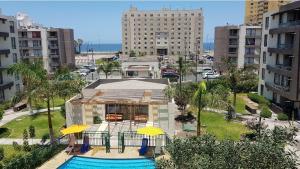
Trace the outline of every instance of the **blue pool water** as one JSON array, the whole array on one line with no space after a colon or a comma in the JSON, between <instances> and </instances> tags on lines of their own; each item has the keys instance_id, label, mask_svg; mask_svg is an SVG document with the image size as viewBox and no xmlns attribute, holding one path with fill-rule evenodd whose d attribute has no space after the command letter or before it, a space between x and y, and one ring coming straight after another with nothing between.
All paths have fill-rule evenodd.
<instances>
[{"instance_id":1,"label":"blue pool water","mask_svg":"<svg viewBox=\"0 0 300 169\"><path fill-rule=\"evenodd\" d=\"M155 169L155 163L153 160L145 158L133 159L106 159L94 158L82 157L74 156L59 167L58 169Z\"/></svg>"}]
</instances>

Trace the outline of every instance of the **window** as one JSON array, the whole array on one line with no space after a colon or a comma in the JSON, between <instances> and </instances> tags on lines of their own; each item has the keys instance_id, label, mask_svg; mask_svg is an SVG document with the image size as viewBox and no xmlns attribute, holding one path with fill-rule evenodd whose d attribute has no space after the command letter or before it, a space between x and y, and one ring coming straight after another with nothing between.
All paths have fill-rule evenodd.
<instances>
[{"instance_id":1,"label":"window","mask_svg":"<svg viewBox=\"0 0 300 169\"><path fill-rule=\"evenodd\" d=\"M266 52L263 52L263 64L266 64Z\"/></svg>"},{"instance_id":2,"label":"window","mask_svg":"<svg viewBox=\"0 0 300 169\"><path fill-rule=\"evenodd\" d=\"M266 69L262 68L262 72L261 77L263 81L265 78L265 70Z\"/></svg>"},{"instance_id":3,"label":"window","mask_svg":"<svg viewBox=\"0 0 300 169\"><path fill-rule=\"evenodd\" d=\"M236 54L237 50L237 48L229 48L228 51L230 54Z\"/></svg>"},{"instance_id":4,"label":"window","mask_svg":"<svg viewBox=\"0 0 300 169\"><path fill-rule=\"evenodd\" d=\"M261 85L260 92L261 95L265 94L264 93L264 85Z\"/></svg>"},{"instance_id":5,"label":"window","mask_svg":"<svg viewBox=\"0 0 300 169\"><path fill-rule=\"evenodd\" d=\"M12 49L16 49L16 44L15 37L11 37L11 41Z\"/></svg>"},{"instance_id":6,"label":"window","mask_svg":"<svg viewBox=\"0 0 300 169\"><path fill-rule=\"evenodd\" d=\"M17 63L18 62L17 53L13 53L13 63Z\"/></svg>"},{"instance_id":7,"label":"window","mask_svg":"<svg viewBox=\"0 0 300 169\"><path fill-rule=\"evenodd\" d=\"M246 55L254 55L255 53L255 48L245 48L245 51Z\"/></svg>"},{"instance_id":8,"label":"window","mask_svg":"<svg viewBox=\"0 0 300 169\"><path fill-rule=\"evenodd\" d=\"M268 29L269 27L269 17L266 17L265 20L265 29Z\"/></svg>"},{"instance_id":9,"label":"window","mask_svg":"<svg viewBox=\"0 0 300 169\"><path fill-rule=\"evenodd\" d=\"M255 45L255 38L246 38L246 45Z\"/></svg>"},{"instance_id":10,"label":"window","mask_svg":"<svg viewBox=\"0 0 300 169\"><path fill-rule=\"evenodd\" d=\"M0 90L0 100L5 100L4 90Z\"/></svg>"},{"instance_id":11,"label":"window","mask_svg":"<svg viewBox=\"0 0 300 169\"><path fill-rule=\"evenodd\" d=\"M10 33L15 33L15 29L14 22L13 21L9 21L10 25Z\"/></svg>"},{"instance_id":12,"label":"window","mask_svg":"<svg viewBox=\"0 0 300 169\"><path fill-rule=\"evenodd\" d=\"M268 35L266 33L264 36L264 47L268 47L267 46Z\"/></svg>"}]
</instances>

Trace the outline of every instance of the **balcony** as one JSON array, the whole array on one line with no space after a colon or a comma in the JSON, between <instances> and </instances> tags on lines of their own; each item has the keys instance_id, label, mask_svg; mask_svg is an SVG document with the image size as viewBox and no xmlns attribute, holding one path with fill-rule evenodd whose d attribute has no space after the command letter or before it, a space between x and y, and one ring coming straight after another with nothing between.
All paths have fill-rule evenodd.
<instances>
[{"instance_id":1,"label":"balcony","mask_svg":"<svg viewBox=\"0 0 300 169\"><path fill-rule=\"evenodd\" d=\"M57 49L58 47L58 45L56 44L55 44L48 45L48 48L51 49Z\"/></svg>"},{"instance_id":2,"label":"balcony","mask_svg":"<svg viewBox=\"0 0 300 169\"><path fill-rule=\"evenodd\" d=\"M283 86L268 82L265 82L265 86L269 89L276 92L277 93L281 93L279 94L283 95L283 92L288 92L290 91L290 87L288 86Z\"/></svg>"},{"instance_id":3,"label":"balcony","mask_svg":"<svg viewBox=\"0 0 300 169\"><path fill-rule=\"evenodd\" d=\"M59 63L55 62L51 62L50 65L52 67L58 67L59 65Z\"/></svg>"},{"instance_id":4,"label":"balcony","mask_svg":"<svg viewBox=\"0 0 300 169\"><path fill-rule=\"evenodd\" d=\"M5 90L3 89L11 88L14 84L14 82L12 81L8 82L5 82L0 84L0 90Z\"/></svg>"},{"instance_id":5,"label":"balcony","mask_svg":"<svg viewBox=\"0 0 300 169\"><path fill-rule=\"evenodd\" d=\"M268 47L270 48L268 48L268 52L275 53L285 54L289 55L293 55L293 46L295 46L291 43L287 43L285 44L279 44L278 43L277 48Z\"/></svg>"},{"instance_id":6,"label":"balcony","mask_svg":"<svg viewBox=\"0 0 300 169\"><path fill-rule=\"evenodd\" d=\"M292 67L290 66L282 65L278 65L270 66L272 65L267 65L266 67L268 71L270 71L280 74L288 76L290 76L292 72Z\"/></svg>"},{"instance_id":7,"label":"balcony","mask_svg":"<svg viewBox=\"0 0 300 169\"><path fill-rule=\"evenodd\" d=\"M9 34L8 32L0 32L0 37L6 38L10 35Z\"/></svg>"},{"instance_id":8,"label":"balcony","mask_svg":"<svg viewBox=\"0 0 300 169\"><path fill-rule=\"evenodd\" d=\"M0 49L0 55L3 54L8 55L10 53L10 49Z\"/></svg>"},{"instance_id":9,"label":"balcony","mask_svg":"<svg viewBox=\"0 0 300 169\"><path fill-rule=\"evenodd\" d=\"M300 20L292 20L288 21L284 23L279 23L279 25L278 25L280 28L285 27L300 26Z\"/></svg>"},{"instance_id":10,"label":"balcony","mask_svg":"<svg viewBox=\"0 0 300 169\"><path fill-rule=\"evenodd\" d=\"M49 56L51 58L59 58L59 54L55 53L50 53Z\"/></svg>"}]
</instances>

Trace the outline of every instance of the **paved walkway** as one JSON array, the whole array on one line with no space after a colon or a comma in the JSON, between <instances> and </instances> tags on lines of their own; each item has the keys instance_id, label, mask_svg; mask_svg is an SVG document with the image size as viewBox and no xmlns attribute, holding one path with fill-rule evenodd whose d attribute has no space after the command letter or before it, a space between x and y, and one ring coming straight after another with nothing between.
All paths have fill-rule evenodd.
<instances>
[{"instance_id":1,"label":"paved walkway","mask_svg":"<svg viewBox=\"0 0 300 169\"><path fill-rule=\"evenodd\" d=\"M4 115L2 120L0 122L0 127L13 120L19 117L26 115L32 115L37 113L46 112L47 112L47 109L41 109L37 110L32 110L32 112L28 111L22 111L16 112L10 111L6 111ZM51 110L59 110L62 108L58 107L53 107L55 108L51 108Z\"/></svg>"},{"instance_id":2,"label":"paved walkway","mask_svg":"<svg viewBox=\"0 0 300 169\"><path fill-rule=\"evenodd\" d=\"M17 142L19 145L23 145L23 139L13 138L0 138L0 145L11 145L14 143L12 142ZM38 144L39 144L41 143L41 139L28 139L28 141L29 145ZM47 143L51 140L48 140L44 143Z\"/></svg>"}]
</instances>

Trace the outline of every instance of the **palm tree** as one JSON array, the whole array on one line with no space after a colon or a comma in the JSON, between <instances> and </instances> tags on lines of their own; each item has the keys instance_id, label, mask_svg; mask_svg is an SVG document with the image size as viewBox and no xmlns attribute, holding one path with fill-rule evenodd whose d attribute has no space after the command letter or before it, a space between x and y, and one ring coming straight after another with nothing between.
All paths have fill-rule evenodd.
<instances>
[{"instance_id":1,"label":"palm tree","mask_svg":"<svg viewBox=\"0 0 300 169\"><path fill-rule=\"evenodd\" d=\"M77 55L78 52L77 50L78 46L79 46L77 41L75 39L74 42L74 50Z\"/></svg>"},{"instance_id":2,"label":"palm tree","mask_svg":"<svg viewBox=\"0 0 300 169\"><path fill-rule=\"evenodd\" d=\"M201 122L200 115L201 111L204 106L203 100L204 96L206 93L206 85L205 81L201 81L203 82L200 82L197 90L194 95L193 100L194 98L194 104L196 104L198 108L197 119L197 135L198 137L201 133Z\"/></svg>"},{"instance_id":3,"label":"palm tree","mask_svg":"<svg viewBox=\"0 0 300 169\"><path fill-rule=\"evenodd\" d=\"M50 102L52 98L56 95L56 91L55 86L52 80L51 80L47 78L47 74L45 73L43 80L38 89L38 97L46 101L47 105L47 109L48 125L50 140L51 143L54 143L54 132L53 128L51 115Z\"/></svg>"},{"instance_id":4,"label":"palm tree","mask_svg":"<svg viewBox=\"0 0 300 169\"><path fill-rule=\"evenodd\" d=\"M182 77L183 73L182 75L183 71L183 59L180 55L178 62L179 66L178 64L179 68L179 88L181 94L182 84Z\"/></svg>"},{"instance_id":5,"label":"palm tree","mask_svg":"<svg viewBox=\"0 0 300 169\"><path fill-rule=\"evenodd\" d=\"M77 39L78 46L79 52L80 54L81 52L81 47L83 43L83 40L81 39Z\"/></svg>"},{"instance_id":6,"label":"palm tree","mask_svg":"<svg viewBox=\"0 0 300 169\"><path fill-rule=\"evenodd\" d=\"M96 63L99 64L99 65L97 69L97 72L100 73L101 71L105 73L106 79L108 78L108 74L112 72L114 70L112 69L119 68L120 66L119 62L113 61L112 62L108 61L102 61L104 62L100 62Z\"/></svg>"},{"instance_id":7,"label":"palm tree","mask_svg":"<svg viewBox=\"0 0 300 169\"><path fill-rule=\"evenodd\" d=\"M26 62L22 62L11 65L8 69L8 73L13 74L20 74L22 77L24 88L24 93L27 98L29 106L30 112L32 109L32 99L33 99L36 92L36 88L40 82L41 81L41 77L43 70L42 62L38 61L31 63Z\"/></svg>"}]
</instances>

